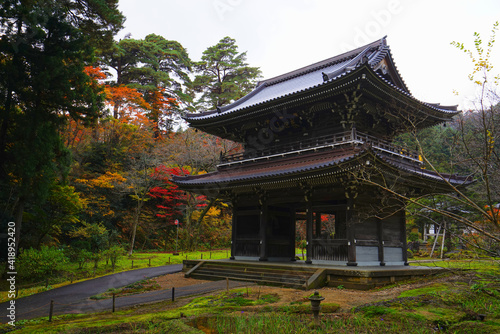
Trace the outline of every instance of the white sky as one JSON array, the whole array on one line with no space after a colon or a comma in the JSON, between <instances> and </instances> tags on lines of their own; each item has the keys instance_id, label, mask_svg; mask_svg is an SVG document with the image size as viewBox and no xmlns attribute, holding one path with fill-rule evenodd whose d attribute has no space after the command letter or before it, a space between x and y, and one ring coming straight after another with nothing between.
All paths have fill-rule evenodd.
<instances>
[{"instance_id":1,"label":"white sky","mask_svg":"<svg viewBox=\"0 0 500 334\"><path fill-rule=\"evenodd\" d=\"M480 32L485 43L489 38L494 21L500 20L500 0L467 1L463 0L356 0L347 1L307 0L120 0L119 8L126 17L125 27L117 38L121 38L130 32L135 39L143 39L147 34L154 33L179 42L187 49L192 60L199 60L204 50L226 36L234 38L240 52L247 51L247 61L251 66L260 67L264 78L270 78L330 57L386 36L395 62L402 76L413 95L422 101L447 105L459 104L461 108L466 108L475 91L466 76L471 72L471 63L466 55L449 44L453 41L463 42L468 48L473 48L473 32ZM497 66L495 74L500 72L500 45L496 45L493 61ZM455 96L452 90L457 90L461 95Z\"/></svg>"}]
</instances>

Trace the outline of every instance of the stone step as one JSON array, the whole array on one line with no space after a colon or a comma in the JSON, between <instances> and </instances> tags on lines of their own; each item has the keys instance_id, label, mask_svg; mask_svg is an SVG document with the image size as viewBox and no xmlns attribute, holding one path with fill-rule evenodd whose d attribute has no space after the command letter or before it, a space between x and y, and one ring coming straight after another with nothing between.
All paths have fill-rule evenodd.
<instances>
[{"instance_id":1,"label":"stone step","mask_svg":"<svg viewBox=\"0 0 500 334\"><path fill-rule=\"evenodd\" d=\"M237 277L229 277L230 280L244 281L261 284L266 285L278 286L282 286L299 289L304 289L304 283L299 283L287 282L272 280L264 279L256 280L251 278ZM222 280L228 278L227 276L223 276L215 274L201 273L193 272L190 277L199 279L210 280Z\"/></svg>"},{"instance_id":2,"label":"stone step","mask_svg":"<svg viewBox=\"0 0 500 334\"><path fill-rule=\"evenodd\" d=\"M260 267L252 267L238 268L227 266L216 265L205 263L201 268L221 271L225 271L225 270L236 273L236 272L252 274L253 273L258 274L263 273L271 275L271 274L281 276L293 276L298 277L298 276L306 278L310 277L317 270L298 270L276 269L272 269Z\"/></svg>"},{"instance_id":3,"label":"stone step","mask_svg":"<svg viewBox=\"0 0 500 334\"><path fill-rule=\"evenodd\" d=\"M281 286L293 288L304 289L308 283L309 279L314 275L317 269L299 267L293 268L262 264L255 265L244 263L226 263L207 261L202 261L192 266L187 275L193 278L211 280L219 280L226 279L244 281L267 285Z\"/></svg>"},{"instance_id":4,"label":"stone step","mask_svg":"<svg viewBox=\"0 0 500 334\"><path fill-rule=\"evenodd\" d=\"M269 274L264 272L260 273L247 273L226 271L214 270L210 268L200 268L190 275L193 276L194 274L203 275L214 275L225 278L226 277L232 278L234 277L239 278L243 278L246 280L258 281L262 280L266 280L280 282L288 282L300 284L304 284L310 276L305 277L303 276L283 275Z\"/></svg>"}]
</instances>

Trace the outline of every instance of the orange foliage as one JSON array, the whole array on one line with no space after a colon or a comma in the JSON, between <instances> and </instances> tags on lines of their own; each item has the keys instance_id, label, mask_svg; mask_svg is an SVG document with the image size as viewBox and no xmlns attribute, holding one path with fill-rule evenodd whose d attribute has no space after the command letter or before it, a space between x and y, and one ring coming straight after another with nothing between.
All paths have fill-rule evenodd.
<instances>
[{"instance_id":1,"label":"orange foliage","mask_svg":"<svg viewBox=\"0 0 500 334\"><path fill-rule=\"evenodd\" d=\"M177 99L173 98L166 97L166 90L161 87L157 87L157 89L153 91L150 91L145 94L145 100L150 104L149 113L149 118L153 121L157 123L158 128L168 128L168 120L171 115L172 117L173 109L178 106Z\"/></svg>"},{"instance_id":2,"label":"orange foliage","mask_svg":"<svg viewBox=\"0 0 500 334\"><path fill-rule=\"evenodd\" d=\"M100 67L86 66L84 69L84 73L94 80L98 81L99 80L103 80L107 77L105 73L103 72L102 71Z\"/></svg>"},{"instance_id":3,"label":"orange foliage","mask_svg":"<svg viewBox=\"0 0 500 334\"><path fill-rule=\"evenodd\" d=\"M106 103L113 108L113 116L116 118L122 118L126 116L132 116L136 113L141 111L150 109L151 107L144 99L141 93L136 89L125 86L126 85L114 86L106 85L105 89L106 95Z\"/></svg>"}]
</instances>

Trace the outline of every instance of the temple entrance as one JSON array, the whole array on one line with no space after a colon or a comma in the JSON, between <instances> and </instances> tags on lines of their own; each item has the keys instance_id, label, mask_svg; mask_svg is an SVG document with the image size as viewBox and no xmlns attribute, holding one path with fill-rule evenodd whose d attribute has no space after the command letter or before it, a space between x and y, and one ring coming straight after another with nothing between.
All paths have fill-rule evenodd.
<instances>
[{"instance_id":1,"label":"temple entrance","mask_svg":"<svg viewBox=\"0 0 500 334\"><path fill-rule=\"evenodd\" d=\"M290 260L295 258L295 245L294 241L295 237L295 230L293 213L291 209L287 207L269 207L269 222L267 225L268 230L267 233L267 257L272 258L286 258Z\"/></svg>"},{"instance_id":2,"label":"temple entrance","mask_svg":"<svg viewBox=\"0 0 500 334\"><path fill-rule=\"evenodd\" d=\"M233 218L234 240L234 256L240 256L258 258L265 261L269 258L275 258L291 260L295 258L295 230L293 212L290 207L268 206L267 205L261 208L239 208Z\"/></svg>"},{"instance_id":3,"label":"temple entrance","mask_svg":"<svg viewBox=\"0 0 500 334\"><path fill-rule=\"evenodd\" d=\"M347 263L348 259L347 220L347 214L345 208L336 208L318 207L313 209L311 225L310 230L312 234L309 239L307 232L308 225L307 218L307 212L298 210L296 213L296 226L298 241L303 240L311 240L312 247L308 248L311 252L308 257L312 260Z\"/></svg>"},{"instance_id":4,"label":"temple entrance","mask_svg":"<svg viewBox=\"0 0 500 334\"><path fill-rule=\"evenodd\" d=\"M315 221L313 225L312 251L311 258L312 260L335 261L347 262L348 258L348 251L347 247L348 243L346 233L346 210L336 210L338 211L316 212L314 214Z\"/></svg>"},{"instance_id":5,"label":"temple entrance","mask_svg":"<svg viewBox=\"0 0 500 334\"><path fill-rule=\"evenodd\" d=\"M232 244L233 251L232 256L241 256L259 258L261 241L260 236L260 210L253 208L241 208L233 213L233 246Z\"/></svg>"}]
</instances>

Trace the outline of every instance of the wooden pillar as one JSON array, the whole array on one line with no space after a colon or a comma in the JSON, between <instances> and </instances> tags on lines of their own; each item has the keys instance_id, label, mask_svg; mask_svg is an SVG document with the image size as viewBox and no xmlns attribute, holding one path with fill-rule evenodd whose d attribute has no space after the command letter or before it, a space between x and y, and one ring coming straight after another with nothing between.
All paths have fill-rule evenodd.
<instances>
[{"instance_id":1,"label":"wooden pillar","mask_svg":"<svg viewBox=\"0 0 500 334\"><path fill-rule=\"evenodd\" d=\"M409 265L408 260L407 244L406 235L406 217L405 210L402 210L401 219L400 218L401 223L400 224L401 230L400 234L401 234L400 238L402 245L402 252L404 265L407 266Z\"/></svg>"},{"instance_id":2,"label":"wooden pillar","mask_svg":"<svg viewBox=\"0 0 500 334\"><path fill-rule=\"evenodd\" d=\"M353 216L353 206L354 204L352 199L348 199L347 203L346 218L347 231L348 247L348 261L347 266L357 266L356 257L356 246Z\"/></svg>"},{"instance_id":3,"label":"wooden pillar","mask_svg":"<svg viewBox=\"0 0 500 334\"><path fill-rule=\"evenodd\" d=\"M268 239L267 233L268 211L268 207L267 202L264 198L261 202L260 221L260 256L259 261L267 261L268 259L267 239Z\"/></svg>"},{"instance_id":4,"label":"wooden pillar","mask_svg":"<svg viewBox=\"0 0 500 334\"><path fill-rule=\"evenodd\" d=\"M378 252L379 256L380 266L385 266L384 254L384 250L383 231L383 224L381 219L377 219L377 232L378 248Z\"/></svg>"},{"instance_id":5,"label":"wooden pillar","mask_svg":"<svg viewBox=\"0 0 500 334\"><path fill-rule=\"evenodd\" d=\"M315 228L316 232L315 236L316 238L320 238L321 234L321 213L317 212L316 211L315 218L316 225Z\"/></svg>"},{"instance_id":6,"label":"wooden pillar","mask_svg":"<svg viewBox=\"0 0 500 334\"><path fill-rule=\"evenodd\" d=\"M312 251L313 241L312 243L313 235L313 216L312 201L309 199L307 203L306 214L306 232L307 250L306 259L305 263L310 264L312 263Z\"/></svg>"},{"instance_id":7,"label":"wooden pillar","mask_svg":"<svg viewBox=\"0 0 500 334\"><path fill-rule=\"evenodd\" d=\"M231 255L230 260L234 260L235 259L236 247L236 240L237 220L237 202L235 198L233 201L232 220L232 230L231 249Z\"/></svg>"},{"instance_id":8,"label":"wooden pillar","mask_svg":"<svg viewBox=\"0 0 500 334\"><path fill-rule=\"evenodd\" d=\"M295 249L296 223L296 219L295 214L296 216L295 210L292 206L289 213L291 222L290 223L290 247L291 261L296 261L295 254Z\"/></svg>"}]
</instances>

